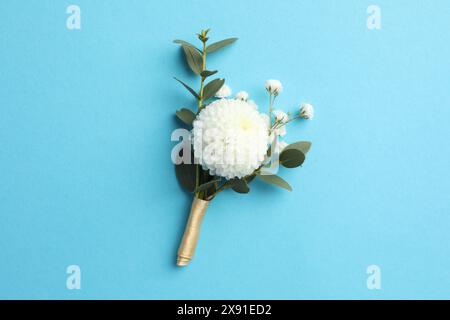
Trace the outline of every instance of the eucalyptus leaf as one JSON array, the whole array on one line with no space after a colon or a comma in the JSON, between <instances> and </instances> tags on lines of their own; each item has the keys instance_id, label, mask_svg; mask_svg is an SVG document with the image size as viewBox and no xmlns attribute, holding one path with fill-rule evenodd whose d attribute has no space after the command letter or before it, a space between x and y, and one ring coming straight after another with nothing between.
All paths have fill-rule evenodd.
<instances>
[{"instance_id":1,"label":"eucalyptus leaf","mask_svg":"<svg viewBox=\"0 0 450 320\"><path fill-rule=\"evenodd\" d=\"M216 51L233 43L237 40L239 39L237 38L227 38L229 39L222 40L214 43L210 45L206 48L206 52L209 53Z\"/></svg>"},{"instance_id":2,"label":"eucalyptus leaf","mask_svg":"<svg viewBox=\"0 0 450 320\"><path fill-rule=\"evenodd\" d=\"M272 153L272 145L269 145L269 147L267 151L267 156L270 157L271 157Z\"/></svg>"},{"instance_id":3,"label":"eucalyptus leaf","mask_svg":"<svg viewBox=\"0 0 450 320\"><path fill-rule=\"evenodd\" d=\"M307 141L300 141L298 142L297 142L290 144L284 148L284 150L293 149L299 150L305 155L307 154L310 149L311 145L311 142Z\"/></svg>"},{"instance_id":4,"label":"eucalyptus leaf","mask_svg":"<svg viewBox=\"0 0 450 320\"><path fill-rule=\"evenodd\" d=\"M181 110L176 111L176 116L183 122L188 125L192 125L192 124L196 117L196 114L192 111L188 109L184 108L180 109Z\"/></svg>"},{"instance_id":5,"label":"eucalyptus leaf","mask_svg":"<svg viewBox=\"0 0 450 320\"><path fill-rule=\"evenodd\" d=\"M205 70L201 72L200 75L204 78L206 78L217 73L219 71L215 70L213 71Z\"/></svg>"},{"instance_id":6,"label":"eucalyptus leaf","mask_svg":"<svg viewBox=\"0 0 450 320\"><path fill-rule=\"evenodd\" d=\"M281 152L281 153L279 157L279 160L282 165L287 168L295 168L302 165L305 159L305 156L303 152L297 149L286 149Z\"/></svg>"},{"instance_id":7,"label":"eucalyptus leaf","mask_svg":"<svg viewBox=\"0 0 450 320\"><path fill-rule=\"evenodd\" d=\"M289 191L292 191L292 189L290 185L285 180L280 177L276 175L258 175L259 178L263 181L269 184L275 185L285 189Z\"/></svg>"},{"instance_id":8,"label":"eucalyptus leaf","mask_svg":"<svg viewBox=\"0 0 450 320\"><path fill-rule=\"evenodd\" d=\"M235 192L239 193L244 194L248 193L250 190L247 183L244 179L240 179L234 178L236 179L232 179L227 182Z\"/></svg>"},{"instance_id":9,"label":"eucalyptus leaf","mask_svg":"<svg viewBox=\"0 0 450 320\"><path fill-rule=\"evenodd\" d=\"M225 80L223 79L214 79L205 86L203 92L203 99L205 100L210 98L214 96L217 92L223 85L225 82Z\"/></svg>"},{"instance_id":10,"label":"eucalyptus leaf","mask_svg":"<svg viewBox=\"0 0 450 320\"><path fill-rule=\"evenodd\" d=\"M253 175L250 175L244 178L247 183L248 184L252 182L256 176L256 174L251 174Z\"/></svg>"},{"instance_id":11,"label":"eucalyptus leaf","mask_svg":"<svg viewBox=\"0 0 450 320\"><path fill-rule=\"evenodd\" d=\"M193 161L193 156L191 153L191 163L189 164L182 163L177 165L175 165L175 171L177 179L180 185L185 189L190 192L192 192L195 190L196 178L196 166ZM180 152L180 156L182 156L182 149Z\"/></svg>"},{"instance_id":12,"label":"eucalyptus leaf","mask_svg":"<svg viewBox=\"0 0 450 320\"><path fill-rule=\"evenodd\" d=\"M201 52L196 46L186 41L177 39L177 40L172 41L175 42L173 43L179 44L183 46L188 46L193 48L200 52Z\"/></svg>"},{"instance_id":13,"label":"eucalyptus leaf","mask_svg":"<svg viewBox=\"0 0 450 320\"><path fill-rule=\"evenodd\" d=\"M201 73L203 68L202 65L203 58L202 57L198 50L197 50L191 46L182 45L186 58L187 62L189 66L194 73L199 74Z\"/></svg>"},{"instance_id":14,"label":"eucalyptus leaf","mask_svg":"<svg viewBox=\"0 0 450 320\"><path fill-rule=\"evenodd\" d=\"M182 81L175 77L174 78L174 79L181 83L192 95L198 99L199 99L199 96L192 88Z\"/></svg>"}]
</instances>

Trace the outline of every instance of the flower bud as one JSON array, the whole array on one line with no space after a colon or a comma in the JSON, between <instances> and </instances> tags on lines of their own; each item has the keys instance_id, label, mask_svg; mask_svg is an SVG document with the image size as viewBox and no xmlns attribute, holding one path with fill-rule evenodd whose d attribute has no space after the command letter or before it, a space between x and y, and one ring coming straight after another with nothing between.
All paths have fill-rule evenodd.
<instances>
[{"instance_id":1,"label":"flower bud","mask_svg":"<svg viewBox=\"0 0 450 320\"><path fill-rule=\"evenodd\" d=\"M310 120L313 119L314 115L314 109L312 105L308 103L303 103L300 109L300 115L302 118Z\"/></svg>"},{"instance_id":2,"label":"flower bud","mask_svg":"<svg viewBox=\"0 0 450 320\"><path fill-rule=\"evenodd\" d=\"M280 110L274 110L273 113L275 117L276 120L281 122L284 123L288 121L289 119L289 117L284 111Z\"/></svg>"},{"instance_id":3,"label":"flower bud","mask_svg":"<svg viewBox=\"0 0 450 320\"><path fill-rule=\"evenodd\" d=\"M247 101L249 96L249 94L245 91L241 91L236 94L236 99L244 101Z\"/></svg>"},{"instance_id":4,"label":"flower bud","mask_svg":"<svg viewBox=\"0 0 450 320\"><path fill-rule=\"evenodd\" d=\"M230 87L225 84L216 92L215 97L220 98L226 98L230 96L232 92Z\"/></svg>"},{"instance_id":5,"label":"flower bud","mask_svg":"<svg viewBox=\"0 0 450 320\"><path fill-rule=\"evenodd\" d=\"M269 79L271 80L266 80L265 85L266 90L271 94L275 95L276 96L282 92L283 88L281 83L279 80L275 80Z\"/></svg>"}]
</instances>

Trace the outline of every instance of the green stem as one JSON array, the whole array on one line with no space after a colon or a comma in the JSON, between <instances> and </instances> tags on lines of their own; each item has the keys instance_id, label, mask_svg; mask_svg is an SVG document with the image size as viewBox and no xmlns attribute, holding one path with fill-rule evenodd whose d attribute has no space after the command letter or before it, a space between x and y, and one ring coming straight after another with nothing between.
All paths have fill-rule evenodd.
<instances>
[{"instance_id":1,"label":"green stem","mask_svg":"<svg viewBox=\"0 0 450 320\"><path fill-rule=\"evenodd\" d=\"M270 124L272 124L272 93L270 93L269 96L269 114Z\"/></svg>"},{"instance_id":2,"label":"green stem","mask_svg":"<svg viewBox=\"0 0 450 320\"><path fill-rule=\"evenodd\" d=\"M205 77L201 76L201 82L199 98L198 103L198 110L200 111L201 107L202 109L204 88ZM202 59L202 71L206 70L206 41L203 42Z\"/></svg>"},{"instance_id":3,"label":"green stem","mask_svg":"<svg viewBox=\"0 0 450 320\"><path fill-rule=\"evenodd\" d=\"M299 115L296 116L290 119L285 122L279 121L280 122L275 121L275 122L272 127L271 127L269 131L269 135L276 129L278 129L299 118L301 118L301 116Z\"/></svg>"},{"instance_id":4,"label":"green stem","mask_svg":"<svg viewBox=\"0 0 450 320\"><path fill-rule=\"evenodd\" d=\"M296 116L283 123L283 125L285 125L289 123L294 120L299 119L297 118L301 118L301 116L299 115Z\"/></svg>"},{"instance_id":5,"label":"green stem","mask_svg":"<svg viewBox=\"0 0 450 320\"><path fill-rule=\"evenodd\" d=\"M201 76L201 81L199 97L198 102L198 112L202 109L203 101L204 87L205 77ZM203 41L202 60L202 71L206 70L206 41ZM200 166L198 163L196 166L196 189L199 187L200 183ZM201 191L196 193L197 198L202 198L203 195Z\"/></svg>"}]
</instances>

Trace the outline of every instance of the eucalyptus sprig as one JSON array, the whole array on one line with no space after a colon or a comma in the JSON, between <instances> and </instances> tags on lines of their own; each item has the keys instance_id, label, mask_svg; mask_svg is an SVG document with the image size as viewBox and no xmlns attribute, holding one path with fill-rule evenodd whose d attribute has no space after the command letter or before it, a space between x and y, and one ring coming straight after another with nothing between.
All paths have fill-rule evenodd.
<instances>
[{"instance_id":1,"label":"eucalyptus sprig","mask_svg":"<svg viewBox=\"0 0 450 320\"><path fill-rule=\"evenodd\" d=\"M174 40L174 43L181 45L184 52L187 64L194 73L200 77L200 88L197 92L184 82L176 78L175 79L181 83L198 101L198 105L197 112L201 110L204 106L204 101L205 101L213 97L217 92L225 83L225 79L221 78L217 78L205 84L207 78L218 73L218 70L208 70L206 67L206 62L208 53L213 53L235 42L238 38L229 38L207 45L209 39L208 34L211 29L204 29L197 35L202 44L200 49L194 45L184 40Z\"/></svg>"},{"instance_id":2,"label":"eucalyptus sprig","mask_svg":"<svg viewBox=\"0 0 450 320\"><path fill-rule=\"evenodd\" d=\"M217 92L221 89L225 82L224 78L217 78L210 81L206 82L208 78L218 73L218 70L208 70L206 66L207 55L217 51L235 42L238 38L229 38L207 45L209 39L208 34L211 29L206 29L197 34L197 36L201 43L201 49L186 41L177 39L173 41L182 47L188 66L200 79L200 87L198 91L195 90L185 82L177 78L174 78L197 99L197 108L196 112L186 108L182 108L176 112L176 116L184 123L191 126L197 115L205 105L205 101L214 97ZM189 165L183 164L176 167L177 176L183 185L190 185L190 181L185 181L195 175L195 183L191 188L197 197L201 199L210 199L216 195L220 187L221 178L213 177L198 164L193 164Z\"/></svg>"}]
</instances>

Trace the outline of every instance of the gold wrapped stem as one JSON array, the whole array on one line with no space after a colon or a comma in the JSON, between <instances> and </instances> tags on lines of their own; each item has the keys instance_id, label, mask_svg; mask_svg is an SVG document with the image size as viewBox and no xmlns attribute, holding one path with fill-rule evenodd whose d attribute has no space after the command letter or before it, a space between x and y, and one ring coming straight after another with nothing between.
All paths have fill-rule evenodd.
<instances>
[{"instance_id":1,"label":"gold wrapped stem","mask_svg":"<svg viewBox=\"0 0 450 320\"><path fill-rule=\"evenodd\" d=\"M189 217L181 243L178 251L177 264L179 266L184 266L188 265L194 254L196 246L198 241L201 225L207 208L210 202L196 198L194 198L191 209Z\"/></svg>"}]
</instances>

